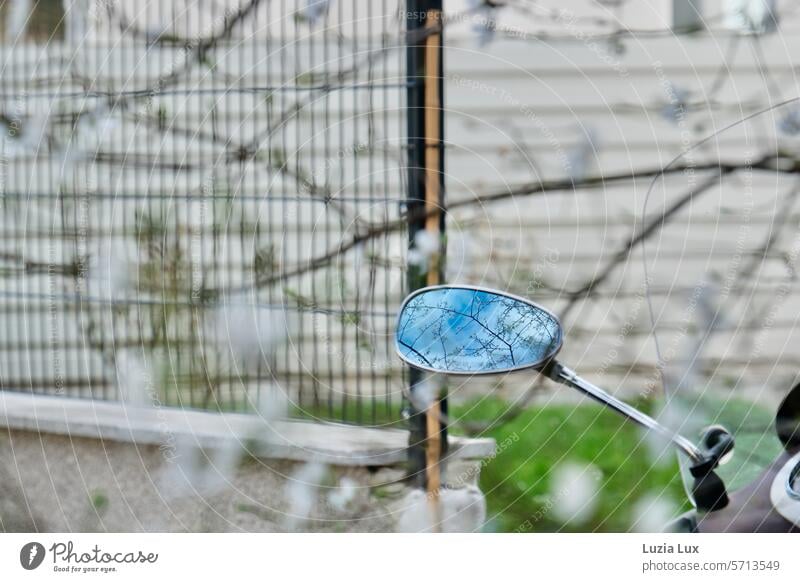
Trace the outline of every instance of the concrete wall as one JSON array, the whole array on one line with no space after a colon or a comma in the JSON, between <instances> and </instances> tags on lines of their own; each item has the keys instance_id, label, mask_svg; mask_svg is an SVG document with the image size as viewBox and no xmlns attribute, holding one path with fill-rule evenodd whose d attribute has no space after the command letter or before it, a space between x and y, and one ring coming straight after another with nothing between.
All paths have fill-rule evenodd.
<instances>
[{"instance_id":1,"label":"concrete wall","mask_svg":"<svg viewBox=\"0 0 800 582\"><path fill-rule=\"evenodd\" d=\"M428 496L404 484L407 432L281 421L266 422L253 416L147 409L61 398L5 394L0 401L0 531L252 531L383 532L433 529ZM445 465L446 488L441 497L443 531L479 531L485 518L485 504L476 484L482 463L495 452L490 439L451 439L452 452Z\"/></svg>"}]
</instances>

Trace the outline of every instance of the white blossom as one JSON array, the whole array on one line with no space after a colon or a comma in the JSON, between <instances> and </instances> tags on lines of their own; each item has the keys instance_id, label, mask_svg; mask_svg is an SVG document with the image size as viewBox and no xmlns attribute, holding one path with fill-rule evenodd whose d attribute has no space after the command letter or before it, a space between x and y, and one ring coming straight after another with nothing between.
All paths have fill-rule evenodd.
<instances>
[{"instance_id":1,"label":"white blossom","mask_svg":"<svg viewBox=\"0 0 800 582\"><path fill-rule=\"evenodd\" d=\"M423 271L427 270L430 258L439 252L439 237L425 230L420 230L415 233L413 243L407 254L407 262Z\"/></svg>"},{"instance_id":2,"label":"white blossom","mask_svg":"<svg viewBox=\"0 0 800 582\"><path fill-rule=\"evenodd\" d=\"M147 406L153 403L152 397L149 391L149 376L144 361L137 355L128 350L118 350L114 356L119 394L122 402L136 406Z\"/></svg>"},{"instance_id":3,"label":"white blossom","mask_svg":"<svg viewBox=\"0 0 800 582\"><path fill-rule=\"evenodd\" d=\"M688 89L682 88L669 83L666 92L667 103L662 109L661 114L663 118L677 126L684 122L689 106L689 100L691 93Z\"/></svg>"},{"instance_id":4,"label":"white blossom","mask_svg":"<svg viewBox=\"0 0 800 582\"><path fill-rule=\"evenodd\" d=\"M81 115L78 119L68 142L52 153L62 181L67 183L73 175L73 171L77 165L84 163L91 162L101 147L103 141L107 141L109 137L119 126L121 122L120 116L113 111L106 102L101 102L91 111Z\"/></svg>"},{"instance_id":5,"label":"white blossom","mask_svg":"<svg viewBox=\"0 0 800 582\"><path fill-rule=\"evenodd\" d=\"M291 475L289 483L286 488L286 496L288 501L287 522L288 527L293 530L298 529L310 516L317 502L319 494L319 487L327 472L326 466L318 463L308 463L303 465Z\"/></svg>"},{"instance_id":6,"label":"white blossom","mask_svg":"<svg viewBox=\"0 0 800 582\"><path fill-rule=\"evenodd\" d=\"M726 0L724 12L725 16L725 23L728 28L752 34L764 34L776 30L778 19L776 0Z\"/></svg>"},{"instance_id":7,"label":"white blossom","mask_svg":"<svg viewBox=\"0 0 800 582\"><path fill-rule=\"evenodd\" d=\"M89 21L97 21L100 15L100 2L89 0L62 0L62 4L64 12L65 39L68 44L75 46L85 43L90 34Z\"/></svg>"},{"instance_id":8,"label":"white blossom","mask_svg":"<svg viewBox=\"0 0 800 582\"><path fill-rule=\"evenodd\" d=\"M306 5L303 11L303 17L313 26L327 14L332 0L307 0Z\"/></svg>"},{"instance_id":9,"label":"white blossom","mask_svg":"<svg viewBox=\"0 0 800 582\"><path fill-rule=\"evenodd\" d=\"M476 486L463 487L465 488L439 490L438 509L427 492L417 489L410 491L402 501L400 508L401 512L396 527L397 531L403 533L434 532L438 530L443 533L466 533L479 531L486 520L486 504L484 496ZM437 512L441 519L437 524Z\"/></svg>"},{"instance_id":10,"label":"white blossom","mask_svg":"<svg viewBox=\"0 0 800 582\"><path fill-rule=\"evenodd\" d=\"M442 382L439 376L433 375L429 375L424 379L411 387L411 397L413 405L419 410L424 410L428 408L439 398L442 387Z\"/></svg>"},{"instance_id":11,"label":"white blossom","mask_svg":"<svg viewBox=\"0 0 800 582\"><path fill-rule=\"evenodd\" d=\"M567 158L569 166L569 175L571 179L577 182L586 178L594 167L597 157L599 148L596 133L592 128L582 128L581 136L577 144L570 149L567 154Z\"/></svg>"},{"instance_id":12,"label":"white blossom","mask_svg":"<svg viewBox=\"0 0 800 582\"><path fill-rule=\"evenodd\" d=\"M15 143L20 154L30 155L31 153L35 154L44 149L43 144L47 138L51 112L50 109L38 109L30 113L29 117L22 123L19 136Z\"/></svg>"},{"instance_id":13,"label":"white blossom","mask_svg":"<svg viewBox=\"0 0 800 582\"><path fill-rule=\"evenodd\" d=\"M800 135L800 107L792 107L783 115L778 123L778 128L784 135L791 136L795 136Z\"/></svg>"},{"instance_id":14,"label":"white blossom","mask_svg":"<svg viewBox=\"0 0 800 582\"><path fill-rule=\"evenodd\" d=\"M424 271L427 267L427 257L423 253L416 249L413 248L408 251L407 256L407 261L409 265L415 266L419 268Z\"/></svg>"},{"instance_id":15,"label":"white blossom","mask_svg":"<svg viewBox=\"0 0 800 582\"><path fill-rule=\"evenodd\" d=\"M328 494L328 500L331 506L336 510L341 512L345 510L355 497L358 489L358 483L354 480L348 477L342 477L338 483L338 487Z\"/></svg>"},{"instance_id":16,"label":"white blossom","mask_svg":"<svg viewBox=\"0 0 800 582\"><path fill-rule=\"evenodd\" d=\"M557 466L554 470L551 478L550 491L553 502L553 514L556 518L564 523L579 525L591 518L597 504L599 470L591 465L581 465L570 461Z\"/></svg>"},{"instance_id":17,"label":"white blossom","mask_svg":"<svg viewBox=\"0 0 800 582\"><path fill-rule=\"evenodd\" d=\"M414 240L414 245L416 249L426 257L430 257L439 252L439 237L426 230L420 230L415 233Z\"/></svg>"},{"instance_id":18,"label":"white blossom","mask_svg":"<svg viewBox=\"0 0 800 582\"><path fill-rule=\"evenodd\" d=\"M497 8L483 0L471 0L470 4L473 15L472 18L472 30L476 37L476 42L479 47L485 47L493 41L497 28Z\"/></svg>"},{"instance_id":19,"label":"white blossom","mask_svg":"<svg viewBox=\"0 0 800 582\"><path fill-rule=\"evenodd\" d=\"M632 529L638 532L645 533L655 533L662 532L669 521L675 517L676 509L673 503L672 503L662 495L647 495L636 502L633 508L632 515Z\"/></svg>"},{"instance_id":20,"label":"white blossom","mask_svg":"<svg viewBox=\"0 0 800 582\"><path fill-rule=\"evenodd\" d=\"M96 255L91 260L87 280L88 293L91 297L109 301L120 299L133 289L136 283L135 273L136 269L135 251L129 245L120 243L101 246Z\"/></svg>"},{"instance_id":21,"label":"white blossom","mask_svg":"<svg viewBox=\"0 0 800 582\"><path fill-rule=\"evenodd\" d=\"M265 384L259 384L256 404L257 414L268 423L288 417L289 403L288 396L283 388L276 383L267 383Z\"/></svg>"},{"instance_id":22,"label":"white blossom","mask_svg":"<svg viewBox=\"0 0 800 582\"><path fill-rule=\"evenodd\" d=\"M28 25L32 9L32 0L8 0L9 5L6 17L5 36L6 42L13 45L19 42L22 38Z\"/></svg>"},{"instance_id":23,"label":"white blossom","mask_svg":"<svg viewBox=\"0 0 800 582\"><path fill-rule=\"evenodd\" d=\"M290 327L287 312L277 307L265 306L245 303L243 304L223 304L217 309L216 328L209 330L208 334L217 333L216 337L211 336L216 342L230 350L234 358L242 365L254 365L265 355L270 353L287 339Z\"/></svg>"},{"instance_id":24,"label":"white blossom","mask_svg":"<svg viewBox=\"0 0 800 582\"><path fill-rule=\"evenodd\" d=\"M230 437L220 438L214 447L203 447L187 436L177 440L175 447L156 479L156 485L161 495L167 500L188 495L199 495L204 496L216 493L229 487L245 451L243 446L236 438Z\"/></svg>"}]
</instances>

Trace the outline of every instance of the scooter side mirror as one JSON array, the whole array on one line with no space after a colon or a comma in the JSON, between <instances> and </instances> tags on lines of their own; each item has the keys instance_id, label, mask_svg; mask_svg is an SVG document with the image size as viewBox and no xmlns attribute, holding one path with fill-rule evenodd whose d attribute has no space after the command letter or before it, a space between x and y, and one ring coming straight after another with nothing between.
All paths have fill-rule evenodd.
<instances>
[{"instance_id":1,"label":"scooter side mirror","mask_svg":"<svg viewBox=\"0 0 800 582\"><path fill-rule=\"evenodd\" d=\"M713 473L720 460L734 446L728 432L714 432L705 452L684 437L668 429L646 414L606 392L555 360L563 342L563 330L557 317L547 310L525 299L497 291L468 286L448 285L424 288L410 295L401 306L395 336L397 353L406 363L416 368L442 374L495 374L527 369L540 371L553 381L572 387L645 428L666 437L692 461L691 470L696 481L693 492L699 509L711 511L724 507L728 501L724 483Z\"/></svg>"},{"instance_id":2,"label":"scooter side mirror","mask_svg":"<svg viewBox=\"0 0 800 582\"><path fill-rule=\"evenodd\" d=\"M396 330L396 346L399 356L411 366L433 372L451 374L495 374L524 369L540 369L555 357L562 345L562 327L557 317L545 309L525 299L499 292L464 286L441 286L425 288L409 296L401 307Z\"/></svg>"}]
</instances>

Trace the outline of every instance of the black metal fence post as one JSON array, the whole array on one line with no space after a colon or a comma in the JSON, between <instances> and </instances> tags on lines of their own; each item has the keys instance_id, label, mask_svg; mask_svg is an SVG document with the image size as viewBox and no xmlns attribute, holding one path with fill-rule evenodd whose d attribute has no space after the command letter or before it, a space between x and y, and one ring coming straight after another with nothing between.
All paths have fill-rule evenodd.
<instances>
[{"instance_id":1,"label":"black metal fence post","mask_svg":"<svg viewBox=\"0 0 800 582\"><path fill-rule=\"evenodd\" d=\"M442 210L444 199L444 166L443 65L442 42L443 35L442 0L407 0L407 34L408 182L409 241L413 249L419 232L426 231L439 241L439 252L429 257L425 264L408 265L408 282L410 291L429 285L443 283L443 269L445 216ZM421 410L422 404L416 400L411 402L410 466L416 484L432 493L432 499L437 496L441 481L441 462L447 450L447 428L442 419L446 417L447 405L446 396L443 392L433 403L423 403L427 410ZM412 400L417 386L426 379L419 370L411 370L410 377Z\"/></svg>"}]
</instances>

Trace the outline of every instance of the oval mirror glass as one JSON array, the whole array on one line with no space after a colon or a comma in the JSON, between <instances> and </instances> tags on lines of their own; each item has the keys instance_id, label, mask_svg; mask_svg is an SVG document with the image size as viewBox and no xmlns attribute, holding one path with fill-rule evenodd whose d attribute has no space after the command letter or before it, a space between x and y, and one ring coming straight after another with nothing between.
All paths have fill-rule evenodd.
<instances>
[{"instance_id":1,"label":"oval mirror glass","mask_svg":"<svg viewBox=\"0 0 800 582\"><path fill-rule=\"evenodd\" d=\"M498 292L476 288L453 286L423 288L409 296L401 308L396 331L396 348L401 358L412 366L439 373L464 374L499 373L540 366L552 358L560 349L562 342L562 330L558 319L548 311L526 300Z\"/></svg>"}]
</instances>

